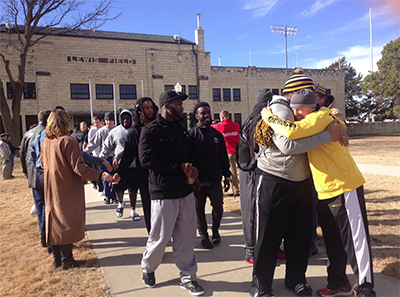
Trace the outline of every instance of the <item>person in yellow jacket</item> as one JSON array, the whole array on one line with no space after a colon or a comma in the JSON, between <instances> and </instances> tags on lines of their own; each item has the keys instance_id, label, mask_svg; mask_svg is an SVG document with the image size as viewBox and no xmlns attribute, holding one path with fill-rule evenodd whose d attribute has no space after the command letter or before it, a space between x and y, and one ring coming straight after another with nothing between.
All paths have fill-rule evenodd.
<instances>
[{"instance_id":1,"label":"person in yellow jacket","mask_svg":"<svg viewBox=\"0 0 400 297\"><path fill-rule=\"evenodd\" d=\"M354 272L358 278L358 285L354 289L357 297L375 296L371 250L363 186L365 181L348 150L338 142L330 142L308 152L308 159L319 201L317 206L319 223L323 231L327 254L329 259L328 274L328 286L317 291L318 296L331 296L352 290L345 272L348 258ZM277 133L290 139L298 139L321 133L333 121L337 121L340 125L344 126L343 122L334 116L329 109L324 107L316 111L316 96L314 91L307 89L296 91L292 98L291 105L297 121L293 122L281 119L272 114L269 110L263 109L262 116L264 122L258 125L256 133L258 141L265 145L269 143L268 139L272 133Z\"/></svg>"}]
</instances>

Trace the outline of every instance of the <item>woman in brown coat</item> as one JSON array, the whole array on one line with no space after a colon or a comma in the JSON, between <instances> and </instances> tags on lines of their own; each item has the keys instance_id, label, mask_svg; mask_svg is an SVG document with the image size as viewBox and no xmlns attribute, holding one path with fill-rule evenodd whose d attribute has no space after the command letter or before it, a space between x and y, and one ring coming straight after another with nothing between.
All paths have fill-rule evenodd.
<instances>
[{"instance_id":1,"label":"woman in brown coat","mask_svg":"<svg viewBox=\"0 0 400 297\"><path fill-rule=\"evenodd\" d=\"M83 177L93 180L98 180L101 178L109 182L112 178L108 173L102 173L93 168L88 167L84 162L78 142L73 137L69 136L68 125L69 127L69 116L64 110L58 109L54 109L51 113L48 119L46 130L46 138L44 139L41 151L41 163L44 170L44 178L46 214L46 239L48 244L52 246L54 259L53 266L60 267L64 270L84 264L84 261L75 261L72 255L72 243L80 241L84 237L85 227L85 202Z\"/></svg>"}]
</instances>

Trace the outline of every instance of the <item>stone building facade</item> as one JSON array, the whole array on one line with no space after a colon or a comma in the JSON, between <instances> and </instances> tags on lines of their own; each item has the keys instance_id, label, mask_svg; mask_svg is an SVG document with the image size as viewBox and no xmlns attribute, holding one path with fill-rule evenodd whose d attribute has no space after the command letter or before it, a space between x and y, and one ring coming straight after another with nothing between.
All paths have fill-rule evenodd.
<instances>
[{"instance_id":1,"label":"stone building facade","mask_svg":"<svg viewBox=\"0 0 400 297\"><path fill-rule=\"evenodd\" d=\"M51 35L42 40L30 50L26 75L26 91L22 100L21 113L22 129L24 133L36 120L36 115L40 110L60 105L64 107L72 117L71 128L78 125L81 120L91 121L91 104L95 115L103 115L108 111L134 107L137 99L143 96L152 97L158 104L158 97L165 90L174 87L178 81L183 87L183 91L190 96L184 103L185 112L189 114L198 101L207 101L210 105L214 118L218 119L219 112L224 109L230 112L233 120L241 124L251 112L254 105L256 92L264 87L279 95L286 80L292 75L293 69L246 67L211 66L210 59L211 53L205 51L204 31L200 25L200 20L198 15L195 42L176 36L167 36L100 31L79 31L58 35ZM310 76L316 83L322 83L335 96L338 107L344 112L344 75L343 71L304 69L306 75ZM14 72L19 53L11 46L17 35L0 25L0 50L11 62L11 66ZM4 64L0 60L0 77L5 85L8 80L4 70Z\"/></svg>"}]
</instances>

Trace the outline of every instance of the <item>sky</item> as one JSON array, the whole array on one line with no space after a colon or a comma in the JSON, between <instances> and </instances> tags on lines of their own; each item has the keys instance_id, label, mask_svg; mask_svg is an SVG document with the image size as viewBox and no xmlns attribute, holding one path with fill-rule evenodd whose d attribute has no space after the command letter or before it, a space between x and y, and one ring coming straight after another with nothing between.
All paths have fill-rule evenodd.
<instances>
[{"instance_id":1,"label":"sky","mask_svg":"<svg viewBox=\"0 0 400 297\"><path fill-rule=\"evenodd\" d=\"M234 66L242 67L249 66L275 68L285 68L285 35L271 32L271 25L284 25L298 28L298 35L287 35L287 46L288 68L299 67L307 69L320 69L329 66L343 56L364 78L371 70L377 71L376 63L381 57L381 51L386 44L400 37L400 0L227 0L207 0L197 1L187 0L173 1L133 0L116 0L111 9L111 15L122 14L117 20L110 21L97 30L163 35L179 35L183 38L195 42L194 32L197 26L197 13L201 14L201 26L204 31L206 51L211 53L211 66ZM370 28L370 7L372 12L373 63L371 67ZM99 1L86 1L90 6Z\"/></svg>"}]
</instances>

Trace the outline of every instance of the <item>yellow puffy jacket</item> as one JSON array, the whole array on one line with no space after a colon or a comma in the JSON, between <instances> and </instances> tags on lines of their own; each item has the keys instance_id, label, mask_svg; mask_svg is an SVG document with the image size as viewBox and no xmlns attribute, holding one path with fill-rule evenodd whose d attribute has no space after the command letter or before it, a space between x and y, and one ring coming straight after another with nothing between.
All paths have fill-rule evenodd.
<instances>
[{"instance_id":1,"label":"yellow puffy jacket","mask_svg":"<svg viewBox=\"0 0 400 297\"><path fill-rule=\"evenodd\" d=\"M349 152L347 147L342 146L339 142L332 142L308 152L308 156L316 191L320 200L332 198L353 190L363 185L365 181L355 162ZM301 121L293 122L283 120L273 115L270 111L264 110L262 113L262 117L266 124L272 128L277 133L291 139L297 139L306 137L323 132L330 123L336 118L341 126L345 126L343 122L332 115L328 108L321 108L320 110L309 114Z\"/></svg>"}]
</instances>

